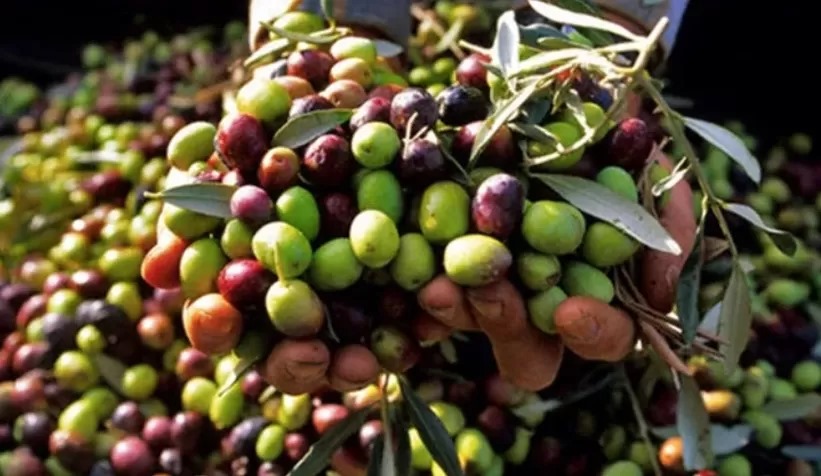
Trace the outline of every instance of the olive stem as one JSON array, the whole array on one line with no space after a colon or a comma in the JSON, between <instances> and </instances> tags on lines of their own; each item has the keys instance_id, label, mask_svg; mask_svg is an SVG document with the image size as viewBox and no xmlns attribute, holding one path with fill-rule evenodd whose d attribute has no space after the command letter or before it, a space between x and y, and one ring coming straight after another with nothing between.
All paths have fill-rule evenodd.
<instances>
[{"instance_id":1,"label":"olive stem","mask_svg":"<svg viewBox=\"0 0 821 476\"><path fill-rule=\"evenodd\" d=\"M641 437L651 457L649 458L655 475L660 476L663 474L655 456L657 452L650 438L647 424L644 419L638 398L630 382L624 367L623 363L619 365L619 372L623 379L624 385L630 400L632 409L634 413L639 431Z\"/></svg>"},{"instance_id":2,"label":"olive stem","mask_svg":"<svg viewBox=\"0 0 821 476\"><path fill-rule=\"evenodd\" d=\"M707 180L696 153L692 145L686 137L685 132L678 122L681 116L668 105L657 88L643 74L636 77L639 83L659 107L664 115L669 118L669 131L673 137L674 141L680 143L685 153L685 160L689 160L692 171L705 196L705 199L716 218L721 229L727 240L731 253L736 260L740 257L728 225L722 211L721 200L717 198Z\"/></svg>"}]
</instances>

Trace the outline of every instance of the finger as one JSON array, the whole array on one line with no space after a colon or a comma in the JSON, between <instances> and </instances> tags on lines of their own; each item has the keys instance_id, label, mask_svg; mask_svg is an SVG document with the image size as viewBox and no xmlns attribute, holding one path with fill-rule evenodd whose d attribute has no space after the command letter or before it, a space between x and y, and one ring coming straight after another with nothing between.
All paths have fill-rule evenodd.
<instances>
[{"instance_id":1,"label":"finger","mask_svg":"<svg viewBox=\"0 0 821 476\"><path fill-rule=\"evenodd\" d=\"M333 357L328 373L328 379L331 387L336 391L345 392L362 388L373 382L378 378L381 368L374 354L368 349L361 345L349 345L337 350Z\"/></svg>"},{"instance_id":2,"label":"finger","mask_svg":"<svg viewBox=\"0 0 821 476\"><path fill-rule=\"evenodd\" d=\"M491 343L500 375L515 385L528 391L536 391L546 388L554 381L561 365L564 347L557 337L545 334L530 323L521 295L509 281L505 280L494 284L479 288L469 289L466 293L470 309L480 327L487 335Z\"/></svg>"},{"instance_id":3,"label":"finger","mask_svg":"<svg viewBox=\"0 0 821 476\"><path fill-rule=\"evenodd\" d=\"M643 295L651 307L662 312L666 312L673 308L678 282L683 267L695 244L697 224L694 214L692 189L686 180L682 180L672 187L668 203L659 210L659 221L681 249L681 254L677 255L647 248L643 253L641 264L642 269L639 285ZM662 153L657 150L652 159L658 161L667 171L672 170L674 164Z\"/></svg>"},{"instance_id":4,"label":"finger","mask_svg":"<svg viewBox=\"0 0 821 476\"><path fill-rule=\"evenodd\" d=\"M504 280L487 286L469 289L465 292L470 311L480 328L494 340L514 340L529 332L539 332L536 328L530 324L524 303L519 293L510 281Z\"/></svg>"},{"instance_id":5,"label":"finger","mask_svg":"<svg viewBox=\"0 0 821 476\"><path fill-rule=\"evenodd\" d=\"M576 354L585 359L615 362L623 359L633 348L636 336L636 326L634 320L624 311L594 298L579 296L574 296L566 299L554 310L554 320L557 332L566 346Z\"/></svg>"},{"instance_id":6,"label":"finger","mask_svg":"<svg viewBox=\"0 0 821 476\"><path fill-rule=\"evenodd\" d=\"M421 312L412 323L412 330L415 338L422 344L437 343L449 337L452 333L453 329L425 312Z\"/></svg>"},{"instance_id":7,"label":"finger","mask_svg":"<svg viewBox=\"0 0 821 476\"><path fill-rule=\"evenodd\" d=\"M525 333L518 339L514 340L494 341L491 337L491 342L495 359L498 366L500 375L514 385L527 391L539 391L551 385L557 376L563 358L564 346L559 338L545 334L534 327L532 332Z\"/></svg>"},{"instance_id":8,"label":"finger","mask_svg":"<svg viewBox=\"0 0 821 476\"><path fill-rule=\"evenodd\" d=\"M326 384L326 373L330 363L330 352L324 343L317 339L303 340L285 339L276 345L267 358L260 373L267 382L286 394L293 394L312 393Z\"/></svg>"},{"instance_id":9,"label":"finger","mask_svg":"<svg viewBox=\"0 0 821 476\"><path fill-rule=\"evenodd\" d=\"M443 274L435 278L418 292L417 299L421 308L444 324L458 330L478 330L478 325L467 310L463 292L461 288Z\"/></svg>"}]
</instances>

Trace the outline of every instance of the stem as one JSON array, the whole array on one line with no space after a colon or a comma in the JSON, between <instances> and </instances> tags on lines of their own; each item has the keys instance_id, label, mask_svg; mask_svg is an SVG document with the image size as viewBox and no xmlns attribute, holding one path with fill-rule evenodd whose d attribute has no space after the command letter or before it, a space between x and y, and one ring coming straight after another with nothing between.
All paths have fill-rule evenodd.
<instances>
[{"instance_id":1,"label":"stem","mask_svg":"<svg viewBox=\"0 0 821 476\"><path fill-rule=\"evenodd\" d=\"M739 254L721 207L722 202L713 192L705 175L697 155L692 145L686 137L685 131L679 124L678 120L681 116L672 109L663 98L659 90L647 80L646 75L637 75L636 80L658 105L664 115L669 118L669 128L675 142L681 145L684 149L685 157L690 163L692 171L700 187L704 193L705 199L716 218L723 233L728 242L731 253L738 260Z\"/></svg>"},{"instance_id":2,"label":"stem","mask_svg":"<svg viewBox=\"0 0 821 476\"><path fill-rule=\"evenodd\" d=\"M660 476L663 474L656 457L657 452L650 438L647 424L644 419L638 398L631 384L624 368L624 364L621 364L619 368L624 381L624 385L630 400L632 409L634 413L640 434L650 455L650 460L653 467L653 471L655 475Z\"/></svg>"},{"instance_id":3,"label":"stem","mask_svg":"<svg viewBox=\"0 0 821 476\"><path fill-rule=\"evenodd\" d=\"M635 63L628 71L629 75L633 76L644 71L650 58L650 54L655 50L656 45L667 26L669 22L668 17L662 17L647 37L646 39L647 43L646 47L642 49Z\"/></svg>"}]
</instances>

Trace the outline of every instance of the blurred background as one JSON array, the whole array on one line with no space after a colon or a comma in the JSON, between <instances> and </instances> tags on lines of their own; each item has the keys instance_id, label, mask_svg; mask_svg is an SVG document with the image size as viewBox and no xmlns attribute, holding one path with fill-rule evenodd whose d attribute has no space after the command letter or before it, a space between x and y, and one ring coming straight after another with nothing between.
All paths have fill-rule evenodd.
<instances>
[{"instance_id":1,"label":"blurred background","mask_svg":"<svg viewBox=\"0 0 821 476\"><path fill-rule=\"evenodd\" d=\"M741 119L759 139L762 146L768 146L777 137L800 131L806 132L818 139L821 129L809 114L821 109L821 95L815 90L818 55L810 51L809 46L818 43L818 14L821 8L817 2L753 2L741 0L690 0L690 5L665 76L670 82L670 93L692 100L699 116L714 120ZM104 0L67 2L55 0L5 0L0 18L0 78L13 74L42 83L60 80L68 70L79 66L81 46L90 41L103 42L140 34L148 28L167 34L192 26L206 24L222 25L232 19L245 19L248 0L217 0L205 1L183 0Z\"/></svg>"}]
</instances>

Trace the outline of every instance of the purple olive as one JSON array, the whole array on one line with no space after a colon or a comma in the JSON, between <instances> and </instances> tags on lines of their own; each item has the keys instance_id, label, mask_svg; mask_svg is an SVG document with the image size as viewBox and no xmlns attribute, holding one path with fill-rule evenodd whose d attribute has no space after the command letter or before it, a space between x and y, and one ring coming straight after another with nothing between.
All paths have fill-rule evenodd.
<instances>
[{"instance_id":1,"label":"purple olive","mask_svg":"<svg viewBox=\"0 0 821 476\"><path fill-rule=\"evenodd\" d=\"M258 227L268 222L271 217L273 207L273 203L266 191L259 187L252 185L245 185L238 188L233 194L230 201L230 209L233 216L254 227Z\"/></svg>"},{"instance_id":2,"label":"purple olive","mask_svg":"<svg viewBox=\"0 0 821 476\"><path fill-rule=\"evenodd\" d=\"M415 139L406 143L402 151L400 158L397 163L398 175L402 183L418 189L423 188L437 181L444 179L447 175L446 163L439 145L425 139Z\"/></svg>"},{"instance_id":3,"label":"purple olive","mask_svg":"<svg viewBox=\"0 0 821 476\"><path fill-rule=\"evenodd\" d=\"M139 434L141 431L145 422L145 418L137 403L132 401L126 401L117 406L111 416L111 426L114 428L130 434Z\"/></svg>"},{"instance_id":4,"label":"purple olive","mask_svg":"<svg viewBox=\"0 0 821 476\"><path fill-rule=\"evenodd\" d=\"M275 280L274 274L264 268L260 262L253 259L240 259L229 262L220 272L217 279L217 286L220 293L228 302L238 308L263 307L266 293Z\"/></svg>"},{"instance_id":5,"label":"purple olive","mask_svg":"<svg viewBox=\"0 0 821 476\"><path fill-rule=\"evenodd\" d=\"M355 163L352 157L348 141L338 135L326 134L315 139L306 149L303 161L303 168L309 181L319 186L328 187L337 187L347 183L355 168Z\"/></svg>"},{"instance_id":6,"label":"purple olive","mask_svg":"<svg viewBox=\"0 0 821 476\"><path fill-rule=\"evenodd\" d=\"M322 198L320 202L321 232L330 238L343 237L347 237L349 233L351 223L359 211L355 200L350 195L342 193L332 193Z\"/></svg>"},{"instance_id":7,"label":"purple olive","mask_svg":"<svg viewBox=\"0 0 821 476\"><path fill-rule=\"evenodd\" d=\"M358 107L349 122L349 126L352 132L354 132L363 125L370 122L381 122L390 123L391 101L382 97L372 97Z\"/></svg>"},{"instance_id":8,"label":"purple olive","mask_svg":"<svg viewBox=\"0 0 821 476\"><path fill-rule=\"evenodd\" d=\"M500 173L487 178L480 184L472 201L472 217L474 225L479 232L495 237L501 240L506 240L518 227L522 217L525 195L524 188L519 180L512 175Z\"/></svg>"},{"instance_id":9,"label":"purple olive","mask_svg":"<svg viewBox=\"0 0 821 476\"><path fill-rule=\"evenodd\" d=\"M148 476L153 474L156 465L156 461L149 447L144 441L137 437L129 436L117 442L111 450L110 455L110 460L113 468L118 475L127 476Z\"/></svg>"},{"instance_id":10,"label":"purple olive","mask_svg":"<svg viewBox=\"0 0 821 476\"><path fill-rule=\"evenodd\" d=\"M410 132L413 135L425 128L429 128L434 126L438 118L438 109L435 100L426 90L418 88L408 88L395 95L391 103L390 117L390 121L400 134L405 134L409 126Z\"/></svg>"}]
</instances>

